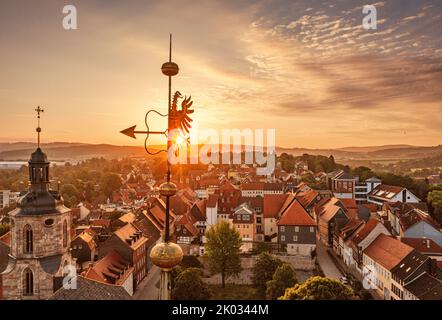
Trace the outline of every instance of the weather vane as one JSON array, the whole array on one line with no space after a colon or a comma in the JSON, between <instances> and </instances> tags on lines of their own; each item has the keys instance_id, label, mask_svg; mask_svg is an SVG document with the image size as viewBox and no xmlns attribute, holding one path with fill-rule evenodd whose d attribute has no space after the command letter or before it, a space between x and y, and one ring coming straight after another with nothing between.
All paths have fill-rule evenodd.
<instances>
[{"instance_id":1,"label":"weather vane","mask_svg":"<svg viewBox=\"0 0 442 320\"><path fill-rule=\"evenodd\" d=\"M160 195L166 198L166 214L164 236L164 242L158 244L153 247L150 254L151 259L154 264L161 268L160 297L161 300L169 300L171 297L171 280L170 273L171 269L182 261L183 255L181 247L170 241L170 197L175 195L177 191L176 185L170 181L171 172L170 170L171 162L169 159L170 153L175 146L179 144L178 139L180 137L189 144L191 139L188 136L191 126L192 119L188 116L195 111L191 109L192 103L191 97L184 96L178 91L175 92L172 99L172 77L178 74L179 68L177 64L172 61L172 35L170 35L169 56L169 61L163 64L161 68L163 74L168 77L168 114L163 114L155 110L150 110L146 112L145 119L146 131L136 131L136 125L123 130L122 133L132 138L136 138L136 134L146 134L144 146L147 153L153 155L163 152L168 152L167 167L167 181L159 187ZM166 130L162 131L151 131L147 122L148 116L152 112L168 118L168 125ZM165 135L167 138L167 149L154 152L149 151L147 141L151 134ZM178 102L181 98L181 109L178 111Z\"/></svg>"},{"instance_id":2,"label":"weather vane","mask_svg":"<svg viewBox=\"0 0 442 320\"><path fill-rule=\"evenodd\" d=\"M183 97L179 91L176 91L172 97L171 91L172 87L172 77L178 74L179 68L177 64L172 61L172 35L170 35L169 61L163 64L161 68L163 74L169 77L169 83L168 87L169 91L168 96L168 114L163 114L153 109L148 111L145 116L146 131L137 131L135 125L120 132L130 137L136 139L136 134L146 134L145 143L145 149L148 154L155 155L161 152L167 152L177 142L177 138L180 137L188 143L190 142L189 134L192 120L189 115L195 111L190 109L193 103L190 96ZM147 122L149 114L153 112L163 117L168 117L168 126L166 130L162 131L151 131ZM167 150L164 149L154 152L149 151L147 142L149 137L151 134L160 135L165 135L168 139L167 146ZM178 110L178 99L183 99L181 103L181 110Z\"/></svg>"},{"instance_id":3,"label":"weather vane","mask_svg":"<svg viewBox=\"0 0 442 320\"><path fill-rule=\"evenodd\" d=\"M38 149L40 146L40 134L42 130L41 131L40 122L40 114L44 112L44 109L42 107L38 106L35 110L37 112L38 126L36 129L36 131L38 134Z\"/></svg>"}]
</instances>

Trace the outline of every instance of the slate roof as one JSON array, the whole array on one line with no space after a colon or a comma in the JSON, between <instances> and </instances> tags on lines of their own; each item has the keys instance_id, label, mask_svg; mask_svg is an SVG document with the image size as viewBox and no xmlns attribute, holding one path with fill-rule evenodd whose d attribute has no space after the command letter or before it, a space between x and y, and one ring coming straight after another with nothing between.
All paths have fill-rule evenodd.
<instances>
[{"instance_id":1,"label":"slate roof","mask_svg":"<svg viewBox=\"0 0 442 320\"><path fill-rule=\"evenodd\" d=\"M421 300L442 300L442 281L430 275L426 271L424 273L417 277L412 281L405 285L404 288Z\"/></svg>"},{"instance_id":2,"label":"slate roof","mask_svg":"<svg viewBox=\"0 0 442 320\"><path fill-rule=\"evenodd\" d=\"M413 275L422 265L428 263L430 259L429 257L422 254L415 250L412 250L410 254L408 254L405 258L401 260L399 264L394 267L391 271L397 278L407 282Z\"/></svg>"},{"instance_id":3,"label":"slate roof","mask_svg":"<svg viewBox=\"0 0 442 320\"><path fill-rule=\"evenodd\" d=\"M206 221L206 202L207 202L204 198L203 200L199 200L194 203L190 211L194 218L198 221Z\"/></svg>"},{"instance_id":4,"label":"slate roof","mask_svg":"<svg viewBox=\"0 0 442 320\"><path fill-rule=\"evenodd\" d=\"M122 286L106 284L93 280L87 279L81 276L77 276L77 289L66 289L62 287L57 291L54 294L49 300L132 300L132 298L126 290Z\"/></svg>"},{"instance_id":5,"label":"slate roof","mask_svg":"<svg viewBox=\"0 0 442 320\"><path fill-rule=\"evenodd\" d=\"M134 224L136 228L142 232L144 236L148 239L147 246L147 247L151 247L161 236L161 226L157 225L148 215L147 212L143 211L137 217L133 224Z\"/></svg>"},{"instance_id":6,"label":"slate roof","mask_svg":"<svg viewBox=\"0 0 442 320\"><path fill-rule=\"evenodd\" d=\"M40 265L45 272L51 274L55 274L60 268L62 255L60 253L59 255L55 255L47 257L42 258L38 261L40 261Z\"/></svg>"}]
</instances>

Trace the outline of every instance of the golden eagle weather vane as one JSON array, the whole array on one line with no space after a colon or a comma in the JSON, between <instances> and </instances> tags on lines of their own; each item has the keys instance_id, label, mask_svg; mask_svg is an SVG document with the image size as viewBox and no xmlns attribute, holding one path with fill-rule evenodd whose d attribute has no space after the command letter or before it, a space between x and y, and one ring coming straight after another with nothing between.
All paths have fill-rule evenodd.
<instances>
[{"instance_id":1,"label":"golden eagle weather vane","mask_svg":"<svg viewBox=\"0 0 442 320\"><path fill-rule=\"evenodd\" d=\"M161 68L163 74L168 76L168 114L163 114L155 110L148 110L145 116L146 131L136 131L135 125L120 132L132 138L136 138L136 134L145 134L145 149L148 154L154 155L164 151L168 153L167 166L167 181L160 185L159 191L161 196L166 197L166 212L164 232L164 241L155 245L151 250L150 257L153 263L161 269L160 293L159 298L162 300L170 300L171 296L171 277L170 273L171 269L182 261L183 257L183 253L180 246L170 241L170 197L175 195L177 191L176 185L170 181L171 172L170 170L171 162L169 158L170 153L179 142L176 140L180 137L190 145L190 140L189 136L192 120L189 116L195 111L191 108L193 103L190 96L184 96L178 91L175 92L172 99L172 77L178 74L179 68L177 64L172 61L172 35L170 35L169 56L169 61L163 64ZM147 121L148 115L152 112L164 117L168 116L168 126L166 130L162 131L151 131ZM154 152L148 151L148 139L151 134L164 134L167 138L167 149ZM178 103L181 98L181 107L178 111Z\"/></svg>"}]
</instances>

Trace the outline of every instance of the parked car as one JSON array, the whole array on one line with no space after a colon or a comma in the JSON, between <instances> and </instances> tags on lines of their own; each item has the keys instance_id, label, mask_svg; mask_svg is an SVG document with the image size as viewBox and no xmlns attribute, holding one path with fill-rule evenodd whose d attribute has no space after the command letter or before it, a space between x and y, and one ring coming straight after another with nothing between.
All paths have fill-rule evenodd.
<instances>
[{"instance_id":1,"label":"parked car","mask_svg":"<svg viewBox=\"0 0 442 320\"><path fill-rule=\"evenodd\" d=\"M341 283L345 284L345 285L349 284L349 281L347 277L344 276L339 279Z\"/></svg>"}]
</instances>

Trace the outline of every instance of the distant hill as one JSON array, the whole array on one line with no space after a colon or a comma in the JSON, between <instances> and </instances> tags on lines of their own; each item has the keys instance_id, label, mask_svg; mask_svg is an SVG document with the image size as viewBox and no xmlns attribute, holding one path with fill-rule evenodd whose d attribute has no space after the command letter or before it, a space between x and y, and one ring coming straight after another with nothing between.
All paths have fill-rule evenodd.
<instances>
[{"instance_id":1,"label":"distant hill","mask_svg":"<svg viewBox=\"0 0 442 320\"><path fill-rule=\"evenodd\" d=\"M297 156L301 155L305 153L313 155L324 155L328 156L332 154L335 159L351 160L356 159L374 160L379 159L413 159L424 158L433 155L442 154L442 145L430 147L399 145L395 145L391 146L353 147L334 149L313 149L291 148L277 148L277 152L278 154L283 152Z\"/></svg>"},{"instance_id":2,"label":"distant hill","mask_svg":"<svg viewBox=\"0 0 442 320\"><path fill-rule=\"evenodd\" d=\"M384 150L394 149L415 148L420 148L414 146L402 144L403 145L392 145L376 146L356 147L347 147L335 149L338 150L350 152L372 152Z\"/></svg>"},{"instance_id":3,"label":"distant hill","mask_svg":"<svg viewBox=\"0 0 442 320\"><path fill-rule=\"evenodd\" d=\"M116 158L135 156L144 156L146 155L144 147L132 146L119 146L104 144L96 144L98 145L75 143L52 143L48 144L44 144L42 147L52 161L67 161L82 160L95 157ZM30 143L20 143L11 145L0 144L0 160L28 160L30 155L35 149L37 145Z\"/></svg>"},{"instance_id":4,"label":"distant hill","mask_svg":"<svg viewBox=\"0 0 442 320\"><path fill-rule=\"evenodd\" d=\"M414 146L404 145L389 145L385 146L352 147L333 149L284 148L278 146L276 149L277 154L286 153L298 156L303 154L320 155L328 156L332 155L338 160L348 160L359 159L363 160L390 159L419 159L442 154L442 145L431 147ZM129 157L140 157L147 156L143 146L119 146L107 144L94 144L76 143L55 142L42 145L51 160L58 161L81 160L94 157L116 158ZM20 142L16 143L0 143L0 160L28 160L29 156L36 148L36 144L27 142ZM151 146L151 150L157 150L162 146Z\"/></svg>"}]
</instances>

